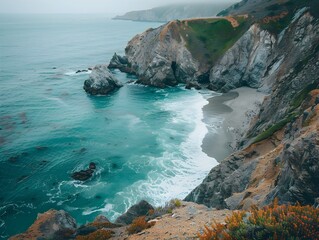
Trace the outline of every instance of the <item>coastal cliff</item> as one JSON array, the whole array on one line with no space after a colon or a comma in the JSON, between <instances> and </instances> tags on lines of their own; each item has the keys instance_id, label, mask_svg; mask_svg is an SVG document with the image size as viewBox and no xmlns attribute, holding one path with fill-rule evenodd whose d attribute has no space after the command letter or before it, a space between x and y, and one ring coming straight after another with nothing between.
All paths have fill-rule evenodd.
<instances>
[{"instance_id":1,"label":"coastal cliff","mask_svg":"<svg viewBox=\"0 0 319 240\"><path fill-rule=\"evenodd\" d=\"M276 198L282 203L290 203L315 204L319 195L319 189L314 183L318 181L319 161L317 152L319 148L318 143L318 107L319 61L319 29L318 20L304 9L297 12L293 21L277 38L273 52L268 51L268 57L261 62L265 63L259 72L260 83L256 85L271 92L262 104L259 112L253 121L247 133L238 146L238 151L227 158L218 166L212 170L202 184L194 190L187 196L186 200L204 204L211 207L237 209L243 208L248 209L251 205L263 206L268 204ZM218 78L228 85L227 78ZM234 50L230 49L230 56ZM227 52L223 57L227 59ZM222 68L226 65L218 66Z\"/></svg>"},{"instance_id":2,"label":"coastal cliff","mask_svg":"<svg viewBox=\"0 0 319 240\"><path fill-rule=\"evenodd\" d=\"M183 203L189 211L197 213L182 219L184 222L207 213L200 204L215 209L246 210L254 206L261 207L266 206L278 199L279 203L318 205L319 191L318 183L319 178L319 36L318 4L315 0L303 3L293 0L280 3L271 0L266 3L259 1L259 12L251 14L256 2L245 0L226 11L233 13L239 13L244 15L209 19L175 20L156 29L150 29L132 39L125 50L125 58L115 54L109 66L137 76L137 83L163 88L181 83L195 82L219 92L226 92L241 87L250 87L267 94L264 100L245 127L246 131L237 137L233 153L221 161L219 165L212 169L203 182L188 195L184 200L192 203ZM157 219L160 226L166 227L174 220L169 217ZM131 239L141 239L143 235L134 235ZM230 214L227 210L223 216ZM91 232L98 231L96 227ZM175 209L171 216L175 216ZM221 223L225 219L219 219Z\"/></svg>"},{"instance_id":3,"label":"coastal cliff","mask_svg":"<svg viewBox=\"0 0 319 240\"><path fill-rule=\"evenodd\" d=\"M120 20L143 21L162 22L166 22L171 21L177 19L183 19L199 17L208 17L215 16L222 10L230 6L232 3L189 3L187 4L177 4L159 7L154 8L146 10L134 11L128 12L123 15L117 16L113 19Z\"/></svg>"}]
</instances>

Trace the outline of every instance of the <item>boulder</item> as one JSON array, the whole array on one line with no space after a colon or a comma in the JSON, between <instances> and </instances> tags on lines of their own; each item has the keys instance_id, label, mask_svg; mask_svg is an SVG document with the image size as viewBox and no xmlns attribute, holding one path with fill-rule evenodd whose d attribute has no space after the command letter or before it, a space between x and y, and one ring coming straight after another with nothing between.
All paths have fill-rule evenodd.
<instances>
[{"instance_id":1,"label":"boulder","mask_svg":"<svg viewBox=\"0 0 319 240\"><path fill-rule=\"evenodd\" d=\"M120 224L127 225L132 223L134 219L135 219L138 217L147 215L150 210L154 210L153 206L148 203L147 201L143 200L142 201L135 205L134 205L127 210L128 211L116 219L115 223L118 224Z\"/></svg>"},{"instance_id":2,"label":"boulder","mask_svg":"<svg viewBox=\"0 0 319 240\"><path fill-rule=\"evenodd\" d=\"M188 81L185 87L186 89L190 89L195 88L196 90L200 90L203 88L201 86L198 82L192 81L189 82Z\"/></svg>"},{"instance_id":3,"label":"boulder","mask_svg":"<svg viewBox=\"0 0 319 240\"><path fill-rule=\"evenodd\" d=\"M133 74L134 74L134 72L131 68L127 58L128 57L124 56L123 57L114 53L114 54L108 66L109 69L118 69L122 72Z\"/></svg>"},{"instance_id":4,"label":"boulder","mask_svg":"<svg viewBox=\"0 0 319 240\"><path fill-rule=\"evenodd\" d=\"M36 220L25 233L24 233L11 237L10 240L19 240L40 239L70 239L73 234L76 230L76 221L69 214L62 210L59 211L55 210L50 210L42 214L39 214Z\"/></svg>"},{"instance_id":5,"label":"boulder","mask_svg":"<svg viewBox=\"0 0 319 240\"><path fill-rule=\"evenodd\" d=\"M94 172L96 168L96 164L93 162L92 161L89 165L89 168L85 170L83 170L76 172L72 173L71 177L75 180L84 181L85 181L91 178L92 177Z\"/></svg>"},{"instance_id":6,"label":"boulder","mask_svg":"<svg viewBox=\"0 0 319 240\"><path fill-rule=\"evenodd\" d=\"M122 87L122 85L113 75L109 70L106 65L98 65L93 68L93 69L89 79L84 82L84 87L83 87L86 92L92 95L107 95L112 92Z\"/></svg>"}]
</instances>

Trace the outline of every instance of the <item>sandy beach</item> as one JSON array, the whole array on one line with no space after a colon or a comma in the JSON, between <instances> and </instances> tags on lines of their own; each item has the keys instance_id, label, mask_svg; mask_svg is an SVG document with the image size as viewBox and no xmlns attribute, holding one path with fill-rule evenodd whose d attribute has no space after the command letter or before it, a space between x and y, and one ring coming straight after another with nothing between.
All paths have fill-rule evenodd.
<instances>
[{"instance_id":1,"label":"sandy beach","mask_svg":"<svg viewBox=\"0 0 319 240\"><path fill-rule=\"evenodd\" d=\"M214 96L208 99L208 104L203 107L204 118L203 121L207 124L208 132L203 140L202 145L202 149L208 156L213 157L220 162L231 153L234 152L235 144L241 137L248 128L251 118L258 113L259 107L266 95L254 89L243 87L218 96Z\"/></svg>"}]
</instances>

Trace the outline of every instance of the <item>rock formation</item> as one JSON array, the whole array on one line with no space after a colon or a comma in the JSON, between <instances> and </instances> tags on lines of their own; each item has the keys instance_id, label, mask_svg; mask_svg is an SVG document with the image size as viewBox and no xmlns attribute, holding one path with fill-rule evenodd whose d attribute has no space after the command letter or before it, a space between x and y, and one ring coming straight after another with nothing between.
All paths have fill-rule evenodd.
<instances>
[{"instance_id":1,"label":"rock formation","mask_svg":"<svg viewBox=\"0 0 319 240\"><path fill-rule=\"evenodd\" d=\"M266 205L278 198L280 203L300 203L313 205L318 197L319 189L315 183L319 174L318 141L318 123L319 93L317 89L319 84L319 21L309 12L301 9L296 14L291 23L278 37L271 54L267 57L265 70L259 84L263 89L266 85L271 94L264 100L259 113L252 122L250 128L238 147L238 151L222 161L220 165L213 169L202 183L186 197L186 200L204 204L211 207L237 209L243 208L247 209L253 205L261 206ZM234 50L230 49L226 55Z\"/></svg>"},{"instance_id":2,"label":"rock formation","mask_svg":"<svg viewBox=\"0 0 319 240\"><path fill-rule=\"evenodd\" d=\"M126 213L117 218L115 222L116 224L120 224L127 225L132 223L132 221L138 217L142 216L146 216L150 210L154 210L153 206L152 206L147 202L144 200L143 200L137 204L134 205L128 209Z\"/></svg>"},{"instance_id":3,"label":"rock formation","mask_svg":"<svg viewBox=\"0 0 319 240\"><path fill-rule=\"evenodd\" d=\"M48 212L38 215L37 219L31 227L24 233L11 237L10 240L20 240L41 239L69 239L76 230L76 222L69 214L62 210L59 211L55 210L49 210Z\"/></svg>"},{"instance_id":4,"label":"rock formation","mask_svg":"<svg viewBox=\"0 0 319 240\"><path fill-rule=\"evenodd\" d=\"M90 75L90 78L84 82L84 87L83 87L86 92L92 95L106 95L116 90L121 87L122 87L122 85L112 74L112 73L108 70L107 65L98 65L93 68L93 69Z\"/></svg>"}]
</instances>

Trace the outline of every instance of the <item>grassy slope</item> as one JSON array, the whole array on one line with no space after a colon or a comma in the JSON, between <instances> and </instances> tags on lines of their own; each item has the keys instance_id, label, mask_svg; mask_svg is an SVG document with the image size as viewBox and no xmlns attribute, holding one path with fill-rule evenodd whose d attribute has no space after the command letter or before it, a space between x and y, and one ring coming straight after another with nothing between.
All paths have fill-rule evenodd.
<instances>
[{"instance_id":1,"label":"grassy slope","mask_svg":"<svg viewBox=\"0 0 319 240\"><path fill-rule=\"evenodd\" d=\"M196 59L200 62L210 66L214 64L218 58L220 58L248 29L250 25L250 21L241 17L235 19L241 24L237 27L235 29L228 20L224 19L201 19L187 20L180 22L181 29L181 33L183 37L186 41L186 45L188 49Z\"/></svg>"}]
</instances>

